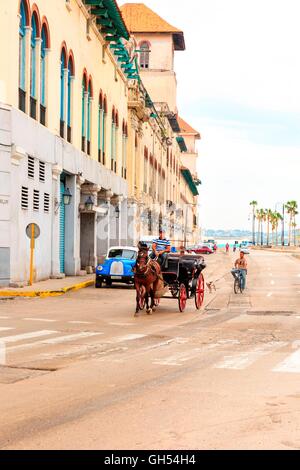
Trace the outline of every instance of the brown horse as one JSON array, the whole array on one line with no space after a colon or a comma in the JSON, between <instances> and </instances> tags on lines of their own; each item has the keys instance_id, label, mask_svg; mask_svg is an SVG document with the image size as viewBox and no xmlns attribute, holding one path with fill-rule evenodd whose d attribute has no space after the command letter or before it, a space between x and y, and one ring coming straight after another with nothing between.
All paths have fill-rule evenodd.
<instances>
[{"instance_id":1,"label":"brown horse","mask_svg":"<svg viewBox=\"0 0 300 470\"><path fill-rule=\"evenodd\" d=\"M140 248L137 259L136 265L134 269L135 275L135 286L137 294L136 299L136 309L135 316L137 316L140 310L143 310L146 303L147 314L150 315L155 311L155 295L158 286L162 278L160 265L155 261L149 258L148 249ZM149 298L151 299L151 304L149 308Z\"/></svg>"}]
</instances>

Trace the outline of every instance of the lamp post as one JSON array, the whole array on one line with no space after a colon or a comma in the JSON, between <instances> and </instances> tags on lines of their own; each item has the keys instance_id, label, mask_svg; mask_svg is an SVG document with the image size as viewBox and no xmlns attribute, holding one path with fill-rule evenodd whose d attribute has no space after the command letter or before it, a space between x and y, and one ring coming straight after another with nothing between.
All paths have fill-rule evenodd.
<instances>
[{"instance_id":1,"label":"lamp post","mask_svg":"<svg viewBox=\"0 0 300 470\"><path fill-rule=\"evenodd\" d=\"M93 210L94 202L92 198L91 197L90 195L88 199L87 199L85 203L85 207L87 211L91 211Z\"/></svg>"}]
</instances>

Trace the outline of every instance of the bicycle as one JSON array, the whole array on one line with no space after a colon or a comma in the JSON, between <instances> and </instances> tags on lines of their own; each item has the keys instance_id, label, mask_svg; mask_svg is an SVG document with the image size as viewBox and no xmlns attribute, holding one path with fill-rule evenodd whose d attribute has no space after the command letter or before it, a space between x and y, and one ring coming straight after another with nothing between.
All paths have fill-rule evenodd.
<instances>
[{"instance_id":1,"label":"bicycle","mask_svg":"<svg viewBox=\"0 0 300 470\"><path fill-rule=\"evenodd\" d=\"M242 295L244 291L243 284L243 276L241 270L236 269L231 271L234 278L234 290L235 294L241 293Z\"/></svg>"}]
</instances>

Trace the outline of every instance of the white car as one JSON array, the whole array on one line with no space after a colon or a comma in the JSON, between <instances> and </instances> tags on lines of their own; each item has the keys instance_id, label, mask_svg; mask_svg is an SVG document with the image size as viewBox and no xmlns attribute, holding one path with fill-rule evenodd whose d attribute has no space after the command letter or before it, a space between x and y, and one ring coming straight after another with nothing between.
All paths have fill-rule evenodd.
<instances>
[{"instance_id":1,"label":"white car","mask_svg":"<svg viewBox=\"0 0 300 470\"><path fill-rule=\"evenodd\" d=\"M250 251L248 247L241 247L240 250L240 252L242 252L247 255L251 254L250 253Z\"/></svg>"}]
</instances>

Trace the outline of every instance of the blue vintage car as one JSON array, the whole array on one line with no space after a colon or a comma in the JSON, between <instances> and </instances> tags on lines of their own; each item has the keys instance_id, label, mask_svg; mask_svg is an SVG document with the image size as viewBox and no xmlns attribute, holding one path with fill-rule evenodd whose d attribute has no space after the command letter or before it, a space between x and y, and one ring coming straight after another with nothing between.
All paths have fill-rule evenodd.
<instances>
[{"instance_id":1,"label":"blue vintage car","mask_svg":"<svg viewBox=\"0 0 300 470\"><path fill-rule=\"evenodd\" d=\"M136 263L138 253L138 249L133 247L113 247L109 249L105 262L96 268L96 282L95 284L96 288L101 288L104 281L107 286L111 286L113 282L124 283L129 285L134 283L134 277L133 268Z\"/></svg>"}]
</instances>

